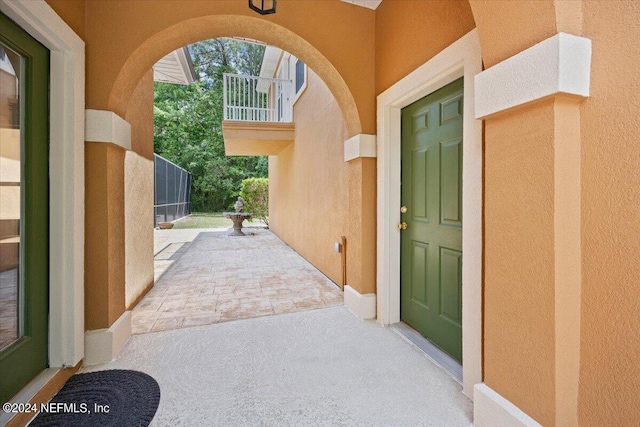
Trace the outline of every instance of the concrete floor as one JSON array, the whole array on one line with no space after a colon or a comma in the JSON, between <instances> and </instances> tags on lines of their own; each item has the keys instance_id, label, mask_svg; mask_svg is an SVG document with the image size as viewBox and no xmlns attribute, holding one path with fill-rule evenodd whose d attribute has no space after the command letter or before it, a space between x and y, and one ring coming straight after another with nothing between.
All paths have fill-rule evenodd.
<instances>
[{"instance_id":1,"label":"concrete floor","mask_svg":"<svg viewBox=\"0 0 640 427\"><path fill-rule=\"evenodd\" d=\"M106 369L134 369L148 373L159 382L161 390L160 404L152 426L467 426L471 424L472 404L462 393L460 384L432 362L419 350L390 329L383 328L374 322L358 320L344 306L229 322L191 328L132 336L116 361L81 370L85 372Z\"/></svg>"},{"instance_id":2,"label":"concrete floor","mask_svg":"<svg viewBox=\"0 0 640 427\"><path fill-rule=\"evenodd\" d=\"M233 320L330 307L343 304L343 293L335 284L268 230L263 228L245 228L246 237L230 237L227 229L189 230L156 230L155 235L156 284L132 311L132 329L134 334L153 332L210 324Z\"/></svg>"}]
</instances>

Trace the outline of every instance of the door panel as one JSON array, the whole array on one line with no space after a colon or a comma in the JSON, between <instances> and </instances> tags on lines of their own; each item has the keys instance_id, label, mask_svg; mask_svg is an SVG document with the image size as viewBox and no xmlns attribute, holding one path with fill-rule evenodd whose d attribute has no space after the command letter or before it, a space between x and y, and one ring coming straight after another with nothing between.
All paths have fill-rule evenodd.
<instances>
[{"instance_id":1,"label":"door panel","mask_svg":"<svg viewBox=\"0 0 640 427\"><path fill-rule=\"evenodd\" d=\"M413 218L416 220L420 219L428 222L428 207L427 174L428 167L427 160L427 149L420 149L412 151L412 168L415 172L412 177L413 195Z\"/></svg>"},{"instance_id":2,"label":"door panel","mask_svg":"<svg viewBox=\"0 0 640 427\"><path fill-rule=\"evenodd\" d=\"M0 401L5 402L47 366L48 300L48 217L48 95L49 51L5 16L0 13Z\"/></svg>"},{"instance_id":3,"label":"door panel","mask_svg":"<svg viewBox=\"0 0 640 427\"><path fill-rule=\"evenodd\" d=\"M461 266L462 254L461 252L440 247L440 314L445 318L457 325L461 327Z\"/></svg>"},{"instance_id":4,"label":"door panel","mask_svg":"<svg viewBox=\"0 0 640 427\"><path fill-rule=\"evenodd\" d=\"M460 178L461 174L462 139L457 138L453 140L447 141L441 143L440 158L440 212L441 224L456 226L461 226L462 219L461 214L462 199Z\"/></svg>"},{"instance_id":5,"label":"door panel","mask_svg":"<svg viewBox=\"0 0 640 427\"><path fill-rule=\"evenodd\" d=\"M417 282L426 276L428 272L428 252L429 248L428 244L413 241L412 275L412 279ZM412 295L412 301L422 305L428 309L428 302L426 288L419 286L411 287Z\"/></svg>"},{"instance_id":6,"label":"door panel","mask_svg":"<svg viewBox=\"0 0 640 427\"><path fill-rule=\"evenodd\" d=\"M462 297L461 269L462 263L462 137L463 83L461 78L402 110L402 205L407 207L407 212L401 216L408 226L401 234L401 319L457 360L462 361L461 301Z\"/></svg>"}]
</instances>

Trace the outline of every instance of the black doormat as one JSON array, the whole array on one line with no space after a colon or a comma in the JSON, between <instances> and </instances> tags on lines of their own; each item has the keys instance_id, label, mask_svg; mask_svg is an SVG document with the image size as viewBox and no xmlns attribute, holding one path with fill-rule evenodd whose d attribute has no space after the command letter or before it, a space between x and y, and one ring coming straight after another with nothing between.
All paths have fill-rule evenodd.
<instances>
[{"instance_id":1,"label":"black doormat","mask_svg":"<svg viewBox=\"0 0 640 427\"><path fill-rule=\"evenodd\" d=\"M30 427L49 427L58 426L65 427L88 426L92 427L115 426L130 427L148 426L153 418L159 405L160 395L160 389L158 383L150 376L142 372L131 370L107 370L74 375L44 408L49 410L41 412L31 423Z\"/></svg>"}]
</instances>

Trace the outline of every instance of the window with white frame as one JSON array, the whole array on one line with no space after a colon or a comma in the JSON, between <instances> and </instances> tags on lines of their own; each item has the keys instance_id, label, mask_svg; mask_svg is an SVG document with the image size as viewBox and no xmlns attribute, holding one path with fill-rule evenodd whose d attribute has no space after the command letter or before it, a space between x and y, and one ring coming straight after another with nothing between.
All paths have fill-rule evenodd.
<instances>
[{"instance_id":1,"label":"window with white frame","mask_svg":"<svg viewBox=\"0 0 640 427\"><path fill-rule=\"evenodd\" d=\"M298 97L301 93L306 87L307 83L307 70L306 66L302 60L295 58L295 62L294 69L295 67L294 78L294 84L296 97Z\"/></svg>"},{"instance_id":2,"label":"window with white frame","mask_svg":"<svg viewBox=\"0 0 640 427\"><path fill-rule=\"evenodd\" d=\"M307 66L303 61L290 54L285 54L282 58L275 76L279 79L287 80L291 81L291 87L286 90L278 90L276 100L278 121L287 120L285 111L290 111L293 106L307 87ZM289 106L287 110L287 105Z\"/></svg>"},{"instance_id":3,"label":"window with white frame","mask_svg":"<svg viewBox=\"0 0 640 427\"><path fill-rule=\"evenodd\" d=\"M292 100L294 104L298 98L306 88L307 84L307 66L303 61L291 54L285 54L282 59L277 72L277 78L281 79L292 80L293 86Z\"/></svg>"}]
</instances>

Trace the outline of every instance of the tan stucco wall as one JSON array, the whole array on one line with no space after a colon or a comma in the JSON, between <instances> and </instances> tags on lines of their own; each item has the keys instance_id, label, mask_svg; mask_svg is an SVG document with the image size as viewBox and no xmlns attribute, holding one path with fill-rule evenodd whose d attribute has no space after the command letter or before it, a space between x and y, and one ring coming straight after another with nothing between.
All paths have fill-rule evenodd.
<instances>
[{"instance_id":1,"label":"tan stucco wall","mask_svg":"<svg viewBox=\"0 0 640 427\"><path fill-rule=\"evenodd\" d=\"M373 11L335 0L313 1L303 0L280 2L276 14L263 17L250 10L245 2L235 0L207 1L180 1L180 8L170 1L159 1L93 0L86 3L86 44L88 52L100 52L100 55L87 55L87 106L96 109L107 109L123 116L128 106L129 98L142 75L160 58L171 51L195 41L222 36L242 36L262 40L292 53L309 65L326 81L345 111L350 132L354 134L363 130L371 134L375 130L374 67L374 41L375 15Z\"/></svg>"},{"instance_id":2,"label":"tan stucco wall","mask_svg":"<svg viewBox=\"0 0 640 427\"><path fill-rule=\"evenodd\" d=\"M554 424L554 250L554 193L553 149L554 139L554 101L547 101L485 122L485 138L492 143L485 145L485 185L484 378L484 382L545 426Z\"/></svg>"},{"instance_id":3,"label":"tan stucco wall","mask_svg":"<svg viewBox=\"0 0 640 427\"><path fill-rule=\"evenodd\" d=\"M555 34L556 30L556 20L554 0L517 1L469 0L471 6L481 41L484 66L488 68Z\"/></svg>"},{"instance_id":4,"label":"tan stucco wall","mask_svg":"<svg viewBox=\"0 0 640 427\"><path fill-rule=\"evenodd\" d=\"M348 210L346 214L349 227L349 238L347 244L347 284L362 294L376 293L376 160L372 158L357 158L348 162L347 170L348 196Z\"/></svg>"},{"instance_id":5,"label":"tan stucco wall","mask_svg":"<svg viewBox=\"0 0 640 427\"><path fill-rule=\"evenodd\" d=\"M131 151L135 152L146 159L153 160L154 148L154 129L153 125L154 111L153 107L154 93L153 69L149 69L142 79L138 83L132 95L125 119L131 126Z\"/></svg>"},{"instance_id":6,"label":"tan stucco wall","mask_svg":"<svg viewBox=\"0 0 640 427\"><path fill-rule=\"evenodd\" d=\"M582 247L583 265L580 386L579 403L580 425L589 426L613 425L620 426L640 425L640 194L640 147L638 143L640 124L638 113L640 106L640 48L640 3L631 1L584 1L584 35L593 41L591 96L583 103L581 112L583 197L582 202Z\"/></svg>"},{"instance_id":7,"label":"tan stucco wall","mask_svg":"<svg viewBox=\"0 0 640 427\"><path fill-rule=\"evenodd\" d=\"M503 245L510 246L511 228L496 229L496 225L513 216L507 209L511 203L507 198L501 201L495 196L496 185L511 187L520 185L535 197L538 175L555 167L556 183L559 175L566 173L565 165L544 160L537 174L526 173L500 183L491 180L522 161L509 148L502 163L491 153L496 145L503 148L500 135L519 147L551 126L549 120L542 121L528 110L526 120L533 129L523 139L518 129L526 129L518 118L523 112L514 113L500 120L512 121L498 129L498 120L486 120L485 319L485 381L523 410L546 425L562 425L560 414L553 419L554 411L574 412L580 426L637 425L640 420L640 405L637 398L640 380L637 356L640 352L640 322L638 317L639 233L638 201L640 197L637 169L640 154L636 142L639 126L637 116L639 79L636 71L640 58L635 40L640 36L640 10L636 1L547 2L496 2L471 0L481 39L485 66L490 66L560 31L586 36L593 41L591 96L582 103L579 116L566 124L558 121L573 115L556 106L555 118L556 128L578 125L582 143L580 185L581 215L574 220L581 228L581 243L578 255L581 259L581 279L577 288L556 278L555 324L549 324L548 316L535 316L536 311L551 309L550 278L551 259L545 261L538 280L528 276L526 267L549 252L542 249L532 257L523 246L516 268L500 272L501 259L513 260L496 242L502 237ZM561 337L555 337L555 365L579 366L579 378L574 382L555 366L556 377L550 382L551 362L530 367L540 378L522 378L522 372L514 376L512 370L543 354L550 356L554 346L549 336L578 330L579 342L574 351L560 350ZM582 313L578 321L563 318L565 311L574 309L558 303L567 291L578 296L570 302ZM528 278L534 296L511 294L509 290L522 277ZM522 355L512 360L503 360L527 347L520 333L540 345L530 356ZM512 239L528 241L527 234L533 232L530 220ZM558 393L578 387L578 397L573 403L565 400ZM538 241L549 232L549 226L537 227ZM556 263L563 255L558 252L565 240L556 241ZM523 319L532 319L531 325L513 329ZM556 154L563 144L562 137L556 134ZM554 207L555 212L566 207L561 199ZM546 329L544 340L536 340L542 328ZM530 383L538 393L526 393ZM501 331L506 329L516 336L510 337ZM498 313L513 313L512 319ZM561 237L562 231L556 230L556 238Z\"/></svg>"},{"instance_id":8,"label":"tan stucco wall","mask_svg":"<svg viewBox=\"0 0 640 427\"><path fill-rule=\"evenodd\" d=\"M85 204L90 207L85 213L85 330L105 329L113 324L125 310L125 249L124 226L124 164L125 150L111 144L88 142L85 145Z\"/></svg>"},{"instance_id":9,"label":"tan stucco wall","mask_svg":"<svg viewBox=\"0 0 640 427\"><path fill-rule=\"evenodd\" d=\"M426 0L384 0L376 10L376 31L375 35L376 45L376 94L380 93L427 61L475 27L474 21L468 1Z\"/></svg>"},{"instance_id":10,"label":"tan stucco wall","mask_svg":"<svg viewBox=\"0 0 640 427\"><path fill-rule=\"evenodd\" d=\"M153 73L150 69L138 84L132 96L127 115L125 119L131 124L131 151L127 151L125 157L125 264L125 282L126 288L125 303L128 310L153 286L154 278L153 255L153 229L154 225L153 214L154 195L153 128Z\"/></svg>"},{"instance_id":11,"label":"tan stucco wall","mask_svg":"<svg viewBox=\"0 0 640 427\"><path fill-rule=\"evenodd\" d=\"M85 35L85 0L45 0L54 10L73 30L77 35L84 39Z\"/></svg>"},{"instance_id":12,"label":"tan stucco wall","mask_svg":"<svg viewBox=\"0 0 640 427\"><path fill-rule=\"evenodd\" d=\"M125 157L125 270L126 295L125 302L127 309L131 309L133 304L153 286L154 278L154 268L153 251L154 237L153 233L154 223L153 219L154 189L154 162L141 156L134 152L128 151Z\"/></svg>"},{"instance_id":13,"label":"tan stucco wall","mask_svg":"<svg viewBox=\"0 0 640 427\"><path fill-rule=\"evenodd\" d=\"M326 86L313 71L309 69L307 89L294 106L296 141L278 155L269 157L270 202L270 227L273 232L335 282L340 284L342 280L341 259L340 254L334 252L334 242L339 242L341 237L346 235L349 244L349 228L347 211L349 205L347 180L349 176L343 154L343 142L346 138L346 130L339 107ZM352 253L348 250L347 257Z\"/></svg>"}]
</instances>

